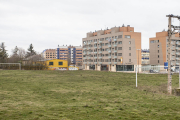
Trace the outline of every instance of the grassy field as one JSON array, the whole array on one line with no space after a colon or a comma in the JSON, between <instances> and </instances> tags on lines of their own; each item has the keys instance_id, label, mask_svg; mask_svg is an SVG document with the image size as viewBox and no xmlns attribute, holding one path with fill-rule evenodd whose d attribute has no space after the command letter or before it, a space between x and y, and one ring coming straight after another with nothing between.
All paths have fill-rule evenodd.
<instances>
[{"instance_id":1,"label":"grassy field","mask_svg":"<svg viewBox=\"0 0 180 120\"><path fill-rule=\"evenodd\" d=\"M140 119L138 120L147 119L151 120L154 119L160 119L164 120L167 119L171 120L175 119L180 120L180 98L173 95L167 95L166 91L167 87L167 75L149 74L138 74L138 88L135 87L135 73L117 73L109 72L87 71L4 71L0 70L0 120L10 120L14 119L21 120L45 120L49 119L54 120L106 120L133 119L131 120ZM173 79L172 83L174 88L178 87L178 75L173 75Z\"/></svg>"}]
</instances>

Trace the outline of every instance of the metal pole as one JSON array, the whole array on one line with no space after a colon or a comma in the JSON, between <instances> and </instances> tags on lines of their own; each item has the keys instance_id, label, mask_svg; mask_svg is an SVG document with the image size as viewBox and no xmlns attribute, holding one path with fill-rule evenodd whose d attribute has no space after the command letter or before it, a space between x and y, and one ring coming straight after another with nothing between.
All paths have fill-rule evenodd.
<instances>
[{"instance_id":1,"label":"metal pole","mask_svg":"<svg viewBox=\"0 0 180 120\"><path fill-rule=\"evenodd\" d=\"M180 87L180 64L179 66L179 89Z\"/></svg>"},{"instance_id":2,"label":"metal pole","mask_svg":"<svg viewBox=\"0 0 180 120\"><path fill-rule=\"evenodd\" d=\"M136 69L136 88L137 86L137 65L135 71Z\"/></svg>"},{"instance_id":3,"label":"metal pole","mask_svg":"<svg viewBox=\"0 0 180 120\"><path fill-rule=\"evenodd\" d=\"M171 31L172 33L171 26L171 18L169 15L169 19L168 32L168 40L169 38L168 43L169 41L168 46L168 89L167 87L168 91L168 92L171 96L172 92L171 79L172 79L171 70Z\"/></svg>"},{"instance_id":4,"label":"metal pole","mask_svg":"<svg viewBox=\"0 0 180 120\"><path fill-rule=\"evenodd\" d=\"M19 63L19 68L21 71L21 63Z\"/></svg>"}]
</instances>

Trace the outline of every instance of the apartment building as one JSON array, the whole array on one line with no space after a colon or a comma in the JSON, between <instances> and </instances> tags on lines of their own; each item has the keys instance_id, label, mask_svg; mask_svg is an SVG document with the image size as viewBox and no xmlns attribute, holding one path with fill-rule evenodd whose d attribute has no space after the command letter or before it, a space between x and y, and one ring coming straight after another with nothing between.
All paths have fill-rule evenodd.
<instances>
[{"instance_id":1,"label":"apartment building","mask_svg":"<svg viewBox=\"0 0 180 120\"><path fill-rule=\"evenodd\" d=\"M158 32L156 33L156 37L152 38L149 39L150 56L150 64L153 65L164 65L164 62L168 62L168 32L166 31L162 31L164 32ZM179 33L174 35L173 35L171 39L171 65L172 65L176 66L180 64L180 38Z\"/></svg>"},{"instance_id":2,"label":"apartment building","mask_svg":"<svg viewBox=\"0 0 180 120\"><path fill-rule=\"evenodd\" d=\"M47 59L48 60L52 59L56 59L56 50L54 49L47 49L43 51L42 54L43 58Z\"/></svg>"},{"instance_id":3,"label":"apartment building","mask_svg":"<svg viewBox=\"0 0 180 120\"><path fill-rule=\"evenodd\" d=\"M141 50L142 60L141 58L142 63L141 61L142 66L149 65L150 61L149 56L150 58L149 49L143 49Z\"/></svg>"},{"instance_id":4,"label":"apartment building","mask_svg":"<svg viewBox=\"0 0 180 120\"><path fill-rule=\"evenodd\" d=\"M59 46L56 50L57 55L57 59L68 60L69 63L71 63L71 65L82 66L82 47L80 46Z\"/></svg>"},{"instance_id":5,"label":"apartment building","mask_svg":"<svg viewBox=\"0 0 180 120\"><path fill-rule=\"evenodd\" d=\"M110 29L96 31L87 33L87 37L82 39L83 49L83 67L87 70L94 69L92 70L97 70L102 71L100 70L115 71L135 71L135 65L141 65L141 51L139 53L138 50L141 50L141 34L140 32L134 32L134 27L130 27L130 25L129 24L126 28L125 26L119 27L114 27Z\"/></svg>"},{"instance_id":6,"label":"apartment building","mask_svg":"<svg viewBox=\"0 0 180 120\"><path fill-rule=\"evenodd\" d=\"M41 55L46 59L48 60L55 59L67 60L70 64L71 65L75 65L79 67L82 66L82 46L66 46L62 45L64 46L58 46L58 48L54 49L47 49L43 51Z\"/></svg>"}]
</instances>

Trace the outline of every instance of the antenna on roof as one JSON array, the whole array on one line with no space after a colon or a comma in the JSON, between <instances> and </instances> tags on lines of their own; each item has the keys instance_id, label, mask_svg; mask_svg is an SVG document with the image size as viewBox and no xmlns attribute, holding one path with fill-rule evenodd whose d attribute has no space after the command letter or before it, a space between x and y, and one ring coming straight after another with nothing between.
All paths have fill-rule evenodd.
<instances>
[{"instance_id":1,"label":"antenna on roof","mask_svg":"<svg viewBox=\"0 0 180 120\"><path fill-rule=\"evenodd\" d=\"M124 24L121 26L124 27Z\"/></svg>"},{"instance_id":2,"label":"antenna on roof","mask_svg":"<svg viewBox=\"0 0 180 120\"><path fill-rule=\"evenodd\" d=\"M59 44L58 47L59 49Z\"/></svg>"},{"instance_id":3,"label":"antenna on roof","mask_svg":"<svg viewBox=\"0 0 180 120\"><path fill-rule=\"evenodd\" d=\"M108 26L107 29L108 31Z\"/></svg>"}]
</instances>

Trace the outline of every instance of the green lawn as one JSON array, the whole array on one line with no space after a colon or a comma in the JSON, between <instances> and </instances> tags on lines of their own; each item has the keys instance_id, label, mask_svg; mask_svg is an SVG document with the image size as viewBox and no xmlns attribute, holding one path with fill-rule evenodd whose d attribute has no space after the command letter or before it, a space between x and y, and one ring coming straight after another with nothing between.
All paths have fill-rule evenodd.
<instances>
[{"instance_id":1,"label":"green lawn","mask_svg":"<svg viewBox=\"0 0 180 120\"><path fill-rule=\"evenodd\" d=\"M131 120L140 119L138 120L147 119L151 120L154 119L159 119L163 120L167 119L171 120L175 119L180 120L180 98L173 95L167 95L167 75L149 74L138 74L138 88L135 87L135 73L117 73L109 72L87 71L12 71L0 70L0 120L10 120L14 119L21 120L45 120L49 119L54 120L106 120L133 119ZM173 75L172 79L173 88L178 87L178 75Z\"/></svg>"}]
</instances>

